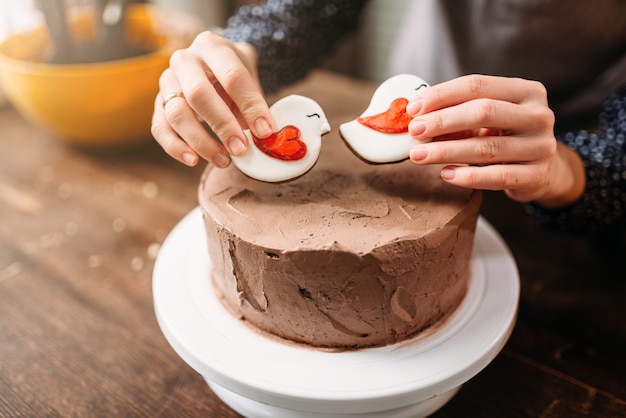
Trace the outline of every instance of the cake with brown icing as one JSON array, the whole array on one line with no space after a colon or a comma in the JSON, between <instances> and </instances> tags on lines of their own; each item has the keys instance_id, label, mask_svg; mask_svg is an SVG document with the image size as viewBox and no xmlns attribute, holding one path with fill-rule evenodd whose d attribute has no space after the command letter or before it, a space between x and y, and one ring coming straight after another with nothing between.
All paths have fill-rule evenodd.
<instances>
[{"instance_id":1,"label":"cake with brown icing","mask_svg":"<svg viewBox=\"0 0 626 418\"><path fill-rule=\"evenodd\" d=\"M232 166L225 169L206 168L199 189L199 199L207 234L212 281L217 293L230 312L257 328L278 337L316 347L351 348L388 345L411 337L447 318L463 300L468 284L474 235L482 193L449 185L440 179L440 167L419 167L409 162L387 165L367 165L357 158L343 145L335 133L325 139L319 161L309 173L291 182L272 184L251 179Z\"/></svg>"}]
</instances>

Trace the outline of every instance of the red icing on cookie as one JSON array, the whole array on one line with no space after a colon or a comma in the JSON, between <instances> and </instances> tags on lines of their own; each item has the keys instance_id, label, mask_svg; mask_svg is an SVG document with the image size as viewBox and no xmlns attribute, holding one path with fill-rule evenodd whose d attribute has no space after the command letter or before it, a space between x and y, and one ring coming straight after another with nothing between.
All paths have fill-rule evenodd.
<instances>
[{"instance_id":1,"label":"red icing on cookie","mask_svg":"<svg viewBox=\"0 0 626 418\"><path fill-rule=\"evenodd\" d=\"M301 159L307 154L307 145L300 139L301 133L299 129L292 125L284 126L279 132L274 133L266 138L260 139L253 135L254 142L261 151L274 158L286 161L293 161Z\"/></svg>"},{"instance_id":2,"label":"red icing on cookie","mask_svg":"<svg viewBox=\"0 0 626 418\"><path fill-rule=\"evenodd\" d=\"M357 118L358 122L374 130L386 133L399 133L408 132L408 125L411 119L411 118L406 112L406 107L409 101L405 98L398 98L393 101L387 111L376 115L361 117Z\"/></svg>"}]
</instances>

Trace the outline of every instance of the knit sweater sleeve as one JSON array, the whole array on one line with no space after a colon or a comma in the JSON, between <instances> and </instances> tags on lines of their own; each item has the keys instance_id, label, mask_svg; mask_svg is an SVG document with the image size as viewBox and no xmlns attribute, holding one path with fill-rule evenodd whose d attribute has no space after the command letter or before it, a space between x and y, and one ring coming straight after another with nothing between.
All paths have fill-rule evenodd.
<instances>
[{"instance_id":1,"label":"knit sweater sleeve","mask_svg":"<svg viewBox=\"0 0 626 418\"><path fill-rule=\"evenodd\" d=\"M366 0L270 0L261 5L241 7L229 20L223 36L234 42L245 41L255 46L259 54L259 74L263 89L269 93L298 80L304 77L308 71L320 63L340 40L356 29L361 12L365 5Z\"/></svg>"},{"instance_id":2,"label":"knit sweater sleeve","mask_svg":"<svg viewBox=\"0 0 626 418\"><path fill-rule=\"evenodd\" d=\"M599 118L599 129L594 132L583 130L565 133L556 138L575 151L582 157L586 174L586 186L582 197L571 205L560 210L548 210L534 204L527 205L527 209L543 223L560 229L578 232L602 232L623 223L626 203L626 87L625 85L606 100Z\"/></svg>"}]
</instances>

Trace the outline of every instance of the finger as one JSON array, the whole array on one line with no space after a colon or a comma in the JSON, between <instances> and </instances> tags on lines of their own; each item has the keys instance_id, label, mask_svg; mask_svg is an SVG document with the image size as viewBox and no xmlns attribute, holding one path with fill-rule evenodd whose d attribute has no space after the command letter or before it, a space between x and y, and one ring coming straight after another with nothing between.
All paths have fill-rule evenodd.
<instances>
[{"instance_id":1,"label":"finger","mask_svg":"<svg viewBox=\"0 0 626 418\"><path fill-rule=\"evenodd\" d=\"M462 131L453 132L448 134L432 137L432 141L441 141L456 140L470 138L476 135L477 136L475 131L471 130L466 130Z\"/></svg>"},{"instance_id":2,"label":"finger","mask_svg":"<svg viewBox=\"0 0 626 418\"><path fill-rule=\"evenodd\" d=\"M546 173L544 165L505 164L501 165L490 165L481 167L473 166L448 166L443 168L441 172L441 176L444 181L458 186L475 189L488 190L505 190L510 197L517 201L524 202L533 200L543 191L547 181L545 173Z\"/></svg>"},{"instance_id":3,"label":"finger","mask_svg":"<svg viewBox=\"0 0 626 418\"><path fill-rule=\"evenodd\" d=\"M518 78L509 78L474 74L460 77L441 83L420 91L418 95L410 100L407 106L407 110L411 116L427 113L441 108L448 107L479 98L487 98L519 104L528 100L537 101L547 105L547 95L545 87L539 82Z\"/></svg>"},{"instance_id":4,"label":"finger","mask_svg":"<svg viewBox=\"0 0 626 418\"><path fill-rule=\"evenodd\" d=\"M460 140L440 141L435 141L418 145L412 149L409 154L411 161L419 165L432 164L492 164L530 162L538 161L549 157L554 154L556 147L556 140L551 137L516 137L489 136L485 137L473 137Z\"/></svg>"},{"instance_id":5,"label":"finger","mask_svg":"<svg viewBox=\"0 0 626 418\"><path fill-rule=\"evenodd\" d=\"M163 97L160 92L156 97L154 105L154 110L152 119L151 132L155 139L168 155L189 166L195 166L198 162L198 154L186 143L185 143L171 127L165 118L163 110Z\"/></svg>"},{"instance_id":6,"label":"finger","mask_svg":"<svg viewBox=\"0 0 626 418\"><path fill-rule=\"evenodd\" d=\"M437 110L416 117L409 123L409 132L416 140L452 134L458 132L488 128L498 130L504 130L515 133L523 131L529 134L540 132L547 129L551 129L551 121L553 117L548 108L543 106L520 106L510 102L490 99L480 98Z\"/></svg>"},{"instance_id":7,"label":"finger","mask_svg":"<svg viewBox=\"0 0 626 418\"><path fill-rule=\"evenodd\" d=\"M192 107L209 125L229 148L229 138L240 138L247 147L247 138L241 135L241 127L238 122L243 120L245 126L250 128L256 137L265 137L271 134L274 129L272 117L259 85L242 60L233 44L216 34L209 32L197 37L195 50L181 53L172 60L172 67L186 76L180 78L184 81L183 90L192 95L188 99ZM206 81L207 76L214 82L215 87L213 92ZM218 95L223 102L217 100ZM246 149L239 149L240 153Z\"/></svg>"},{"instance_id":8,"label":"finger","mask_svg":"<svg viewBox=\"0 0 626 418\"><path fill-rule=\"evenodd\" d=\"M229 153L236 155L243 153L247 146L247 139L236 117L228 104L211 83L212 74L199 59L196 55L188 50L179 50L174 53L171 60L170 67L176 78L180 83L180 90L184 93L188 108L187 114L193 113L206 122L211 129L220 140ZM198 134L197 128L202 125L199 121L192 130ZM215 149L214 145L206 145L210 148L205 152L210 152ZM202 156L206 158L202 151L198 150Z\"/></svg>"},{"instance_id":9,"label":"finger","mask_svg":"<svg viewBox=\"0 0 626 418\"><path fill-rule=\"evenodd\" d=\"M229 165L231 159L220 143L214 139L204 126L186 100L186 96L182 95L161 104L161 110L154 110L161 113L169 128L163 127L157 122L157 128L164 132L163 141L159 143L176 153L190 151L211 162L218 167L225 167ZM180 88L175 76L170 70L166 70L160 78L159 83L161 92L171 91L180 93ZM174 158L180 159L189 157L180 154ZM173 133L178 139L172 138ZM155 103L155 108L160 104Z\"/></svg>"},{"instance_id":10,"label":"finger","mask_svg":"<svg viewBox=\"0 0 626 418\"><path fill-rule=\"evenodd\" d=\"M274 123L267 103L264 97L257 79L255 79L243 62L237 51L231 48L221 48L213 54L205 54L205 59L209 64L212 71L220 85L232 100L254 135L261 138L267 137L274 131Z\"/></svg>"},{"instance_id":11,"label":"finger","mask_svg":"<svg viewBox=\"0 0 626 418\"><path fill-rule=\"evenodd\" d=\"M203 158L219 167L226 167L230 162L230 158L222 146L215 140L198 119L191 108L185 100L170 101L165 107L164 112L167 120L171 126L186 143L197 153Z\"/></svg>"}]
</instances>

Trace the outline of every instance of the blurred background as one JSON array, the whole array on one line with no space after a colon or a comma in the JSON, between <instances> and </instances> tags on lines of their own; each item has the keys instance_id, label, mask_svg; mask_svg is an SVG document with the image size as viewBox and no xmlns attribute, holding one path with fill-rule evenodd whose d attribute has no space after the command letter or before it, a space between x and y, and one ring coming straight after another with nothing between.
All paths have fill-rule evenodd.
<instances>
[{"instance_id":1,"label":"blurred background","mask_svg":"<svg viewBox=\"0 0 626 418\"><path fill-rule=\"evenodd\" d=\"M387 63L391 52L389 46L397 34L402 15L410 0L396 0L392 2L381 0L372 0L369 5L359 32L341 46L339 51L332 56L326 65L328 68L375 81L383 81L388 75ZM189 12L200 19L205 28L212 29L223 27L231 14L239 7L245 4L254 4L260 2L252 0L152 0L147 2L160 6ZM38 2L50 2L50 0L0 0L0 42L12 33L28 30L41 25L44 19ZM91 2L88 0L64 0L69 5L78 5ZM3 101L0 88L0 101Z\"/></svg>"},{"instance_id":2,"label":"blurred background","mask_svg":"<svg viewBox=\"0 0 626 418\"><path fill-rule=\"evenodd\" d=\"M174 50L189 45L197 33L206 29L218 31L226 25L229 18L240 6L258 4L261 0L19 0L0 0L0 104L10 103L25 117L54 133L56 137L88 146L130 143L151 138L149 127L160 74L168 65L169 57ZM440 69L450 66L441 44L446 37L437 15L438 11L437 0L371 0L368 4L357 32L341 43L323 64L323 68L378 83L397 73L408 72L418 74L431 83L439 82L446 73ZM412 54L394 54L393 46L398 39L419 39L405 44ZM408 13L418 18L407 23L404 18Z\"/></svg>"}]
</instances>

